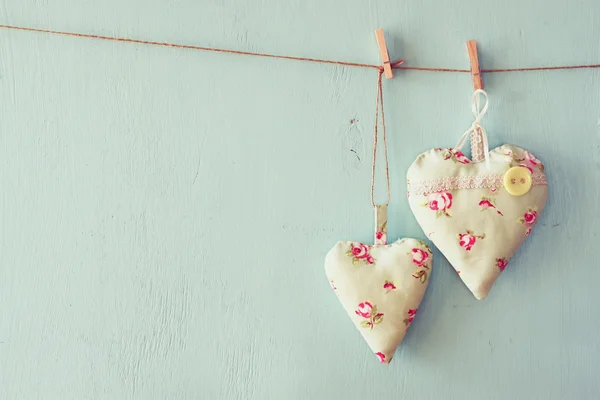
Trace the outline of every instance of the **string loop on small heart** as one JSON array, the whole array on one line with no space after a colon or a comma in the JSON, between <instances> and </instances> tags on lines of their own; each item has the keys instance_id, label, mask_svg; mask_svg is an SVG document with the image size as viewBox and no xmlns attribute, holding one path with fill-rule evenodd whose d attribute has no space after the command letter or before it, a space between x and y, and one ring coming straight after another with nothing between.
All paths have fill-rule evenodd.
<instances>
[{"instance_id":1,"label":"string loop on small heart","mask_svg":"<svg viewBox=\"0 0 600 400\"><path fill-rule=\"evenodd\" d=\"M383 133L383 147L385 163L385 172L387 191L387 199L384 205L389 205L391 195L390 191L388 153L387 148L387 139L384 110L382 86L382 78L383 70L379 70L377 85L376 105L373 144L372 167L371 194L371 203L373 207L377 207L374 198L375 176L379 130L379 112L381 107L381 122Z\"/></svg>"},{"instance_id":2,"label":"string loop on small heart","mask_svg":"<svg viewBox=\"0 0 600 400\"><path fill-rule=\"evenodd\" d=\"M471 140L472 160L475 161L480 161L485 159L487 168L490 169L489 152L489 144L486 130L481 125L481 120L487 111L489 103L487 94L483 89L478 89L472 94L471 101L472 111L475 119L470 128L465 132L464 132L455 148L455 149L460 150L463 148L469 135ZM482 108L482 97L484 101Z\"/></svg>"},{"instance_id":3,"label":"string loop on small heart","mask_svg":"<svg viewBox=\"0 0 600 400\"><path fill-rule=\"evenodd\" d=\"M371 195L371 203L375 211L375 226L374 245L385 245L387 242L387 208L389 204L391 195L390 190L389 169L387 143L387 139L383 101L382 82L382 78L383 70L380 70L378 76L377 87L376 108L374 130L372 168ZM387 190L387 199L384 204L376 205L374 198L375 174L377 155L379 123L379 113L381 107L381 124L383 132L383 147L385 163L385 174Z\"/></svg>"}]
</instances>

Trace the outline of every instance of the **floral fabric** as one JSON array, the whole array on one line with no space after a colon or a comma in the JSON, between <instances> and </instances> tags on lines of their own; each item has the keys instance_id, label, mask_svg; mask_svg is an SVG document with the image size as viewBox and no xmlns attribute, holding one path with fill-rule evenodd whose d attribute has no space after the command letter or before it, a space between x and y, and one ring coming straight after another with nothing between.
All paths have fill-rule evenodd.
<instances>
[{"instance_id":1,"label":"floral fabric","mask_svg":"<svg viewBox=\"0 0 600 400\"><path fill-rule=\"evenodd\" d=\"M376 205L375 208L375 237L374 241L375 245L383 245L387 244L387 211L388 205Z\"/></svg>"},{"instance_id":2,"label":"floral fabric","mask_svg":"<svg viewBox=\"0 0 600 400\"><path fill-rule=\"evenodd\" d=\"M530 234L544 208L549 193L542 162L529 152L513 145L502 145L489 153L490 166L488 170L484 161L471 161L461 153L451 149L433 149L420 155L410 167L407 175L409 204L418 222L428 237L444 255L476 298L481 299L486 297L495 281L508 265L510 260L524 241ZM519 196L510 195L502 185L504 175L511 168L516 166L524 167L532 173L534 184L526 194ZM480 182L487 185L462 185L461 182ZM444 189L432 192L422 191L423 187Z\"/></svg>"},{"instance_id":3,"label":"floral fabric","mask_svg":"<svg viewBox=\"0 0 600 400\"><path fill-rule=\"evenodd\" d=\"M386 364L391 361L396 349L404 337L417 312L429 282L429 274L432 264L432 251L424 242L414 239L403 239L389 245L378 245L372 246L357 242L339 241L327 254L325 262L326 275L333 290L344 308L380 362Z\"/></svg>"}]
</instances>

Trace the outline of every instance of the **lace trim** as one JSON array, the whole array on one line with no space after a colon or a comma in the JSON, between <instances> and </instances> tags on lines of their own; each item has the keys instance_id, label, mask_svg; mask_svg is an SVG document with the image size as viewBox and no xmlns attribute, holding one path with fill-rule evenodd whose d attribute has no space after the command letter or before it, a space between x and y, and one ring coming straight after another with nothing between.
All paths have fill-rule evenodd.
<instances>
[{"instance_id":1,"label":"lace trim","mask_svg":"<svg viewBox=\"0 0 600 400\"><path fill-rule=\"evenodd\" d=\"M493 188L503 187L504 175L488 175L486 176L473 176L447 177L435 180L425 181L411 181L409 185L409 190L410 194L421 195L430 193L460 189ZM532 177L533 185L547 185L546 175L542 173L534 173Z\"/></svg>"},{"instance_id":2,"label":"lace trim","mask_svg":"<svg viewBox=\"0 0 600 400\"><path fill-rule=\"evenodd\" d=\"M484 147L481 130L477 129L471 133L470 139L471 141L471 157L472 161L476 162L481 161L485 158Z\"/></svg>"}]
</instances>

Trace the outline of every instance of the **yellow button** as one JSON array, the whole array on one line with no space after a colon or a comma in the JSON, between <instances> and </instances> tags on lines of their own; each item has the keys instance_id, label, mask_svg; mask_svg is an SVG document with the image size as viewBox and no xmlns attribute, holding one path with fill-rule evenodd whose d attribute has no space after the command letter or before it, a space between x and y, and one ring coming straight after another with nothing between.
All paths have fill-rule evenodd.
<instances>
[{"instance_id":1,"label":"yellow button","mask_svg":"<svg viewBox=\"0 0 600 400\"><path fill-rule=\"evenodd\" d=\"M517 166L509 169L504 176L504 186L508 193L514 196L520 196L526 194L531 189L532 183L532 173L526 168Z\"/></svg>"}]
</instances>

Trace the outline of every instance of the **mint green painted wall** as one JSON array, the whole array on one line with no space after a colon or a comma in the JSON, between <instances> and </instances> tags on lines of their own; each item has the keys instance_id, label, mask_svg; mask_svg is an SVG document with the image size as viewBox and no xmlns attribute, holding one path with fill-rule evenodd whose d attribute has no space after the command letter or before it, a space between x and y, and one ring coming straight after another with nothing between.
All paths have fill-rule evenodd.
<instances>
[{"instance_id":1,"label":"mint green painted wall","mask_svg":"<svg viewBox=\"0 0 600 400\"><path fill-rule=\"evenodd\" d=\"M437 251L431 283L417 318L390 367L380 366L331 293L323 271L323 256L338 239L371 240L372 212L369 201L370 159L376 75L374 71L7 31L1 30L0 39L0 399L246 399L250 400L361 399L598 399L600 345L599 296L600 70L489 74L484 77L492 105L485 121L492 146L511 142L531 150L545 162L551 186L550 200L538 226L484 302L477 302ZM0 2L0 23L301 56L379 63L373 29L385 28L393 58L405 58L407 65L468 68L464 41L477 38L484 68L600 63L600 3L593 0L507 1L303 1L13 0ZM417 154L432 147L452 146L471 122L469 102L472 87L469 75L402 71L384 85L392 177L389 237L424 237L407 207L404 173Z\"/></svg>"}]
</instances>

